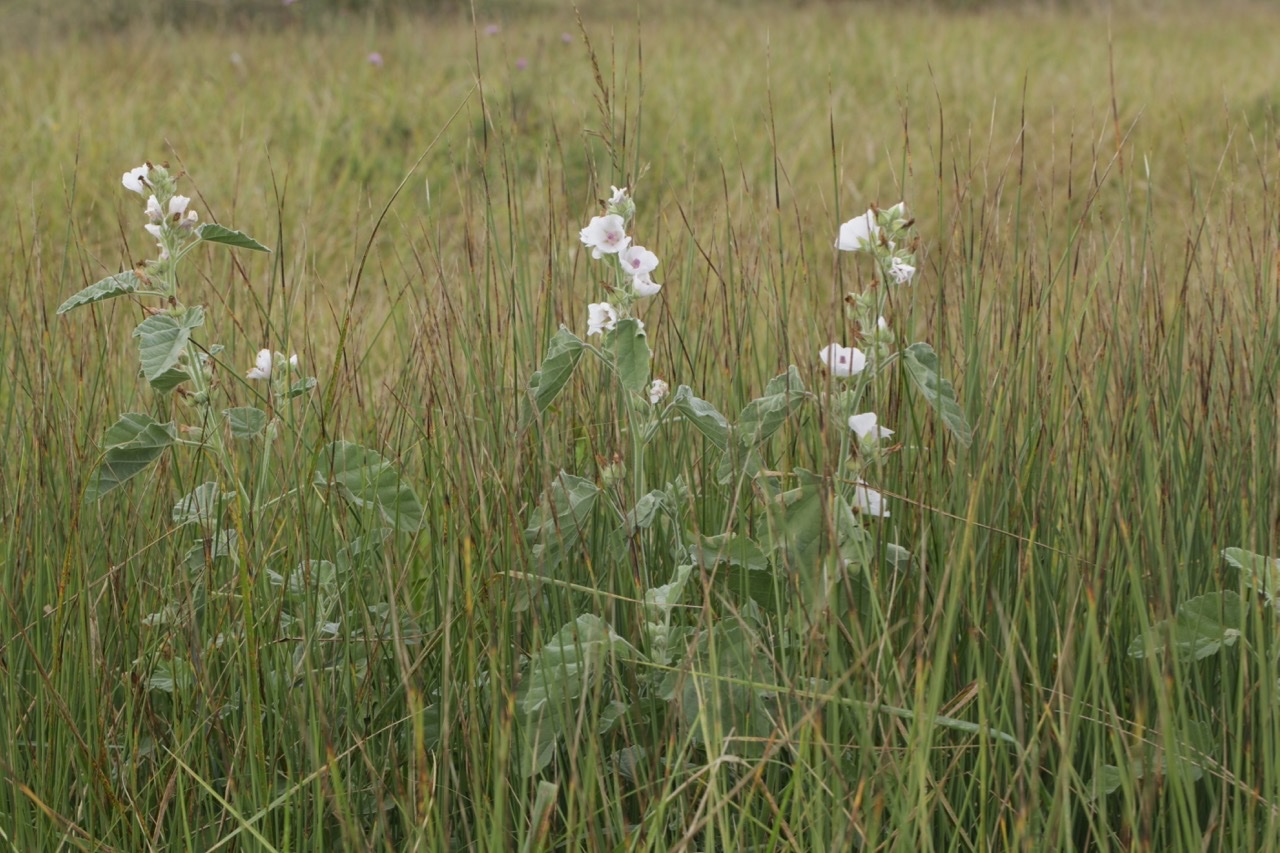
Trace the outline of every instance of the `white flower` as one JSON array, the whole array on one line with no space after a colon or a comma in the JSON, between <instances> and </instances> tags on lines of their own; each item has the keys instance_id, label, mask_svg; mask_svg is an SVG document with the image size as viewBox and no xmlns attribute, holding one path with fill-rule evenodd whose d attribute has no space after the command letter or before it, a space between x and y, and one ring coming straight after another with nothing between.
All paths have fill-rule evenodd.
<instances>
[{"instance_id":1,"label":"white flower","mask_svg":"<svg viewBox=\"0 0 1280 853\"><path fill-rule=\"evenodd\" d=\"M669 391L669 387L668 383L660 379L654 379L651 384L648 393L649 400L651 404L656 405L668 395Z\"/></svg>"},{"instance_id":2,"label":"white flower","mask_svg":"<svg viewBox=\"0 0 1280 853\"><path fill-rule=\"evenodd\" d=\"M176 195L170 199L168 207L169 211L170 218L180 218L186 211L191 198L188 197Z\"/></svg>"},{"instance_id":3,"label":"white flower","mask_svg":"<svg viewBox=\"0 0 1280 853\"><path fill-rule=\"evenodd\" d=\"M589 225L580 231L581 242L593 249L592 255L594 259L600 259L605 254L615 254L626 248L630 242L630 238L625 235L625 223L622 216L615 214L608 214L604 216L593 217Z\"/></svg>"},{"instance_id":4,"label":"white flower","mask_svg":"<svg viewBox=\"0 0 1280 853\"><path fill-rule=\"evenodd\" d=\"M612 195L607 204L610 205L617 205L627 200L628 196L628 188L626 187L619 188L614 186L611 186Z\"/></svg>"},{"instance_id":5,"label":"white flower","mask_svg":"<svg viewBox=\"0 0 1280 853\"><path fill-rule=\"evenodd\" d=\"M866 367L866 355L856 348L843 347L833 342L819 352L819 357L828 368L833 376L840 377L850 377L859 373Z\"/></svg>"},{"instance_id":6,"label":"white flower","mask_svg":"<svg viewBox=\"0 0 1280 853\"><path fill-rule=\"evenodd\" d=\"M158 240L162 239L162 229L160 225L152 223L148 223L144 227L150 234Z\"/></svg>"},{"instance_id":7,"label":"white flower","mask_svg":"<svg viewBox=\"0 0 1280 853\"><path fill-rule=\"evenodd\" d=\"M123 186L127 189L141 195L148 186L147 177L149 173L149 167L146 163L123 174L122 179Z\"/></svg>"},{"instance_id":8,"label":"white flower","mask_svg":"<svg viewBox=\"0 0 1280 853\"><path fill-rule=\"evenodd\" d=\"M889 208L884 213L891 222L898 223L906 221L907 217L905 202L900 202Z\"/></svg>"},{"instance_id":9,"label":"white flower","mask_svg":"<svg viewBox=\"0 0 1280 853\"><path fill-rule=\"evenodd\" d=\"M837 241L835 245L837 249L844 251L866 251L875 246L879 239L880 231L874 211L869 210L863 214L841 225Z\"/></svg>"},{"instance_id":10,"label":"white flower","mask_svg":"<svg viewBox=\"0 0 1280 853\"><path fill-rule=\"evenodd\" d=\"M878 492L866 486L864 482L858 480L854 494L854 506L862 513L881 518L888 518L890 514L886 507L883 496Z\"/></svg>"},{"instance_id":11,"label":"white flower","mask_svg":"<svg viewBox=\"0 0 1280 853\"><path fill-rule=\"evenodd\" d=\"M630 246L619 253L619 259L624 271L628 274L633 276L646 275L654 270L659 264L659 260L655 254L641 246Z\"/></svg>"},{"instance_id":12,"label":"white flower","mask_svg":"<svg viewBox=\"0 0 1280 853\"><path fill-rule=\"evenodd\" d=\"M601 334L607 330L613 330L616 326L618 319L616 311L608 302L589 304L588 331L587 336Z\"/></svg>"},{"instance_id":13,"label":"white flower","mask_svg":"<svg viewBox=\"0 0 1280 853\"><path fill-rule=\"evenodd\" d=\"M636 275L630 277L632 288L635 294L640 297L648 297L657 294L661 289L661 285L652 281L648 272Z\"/></svg>"},{"instance_id":14,"label":"white flower","mask_svg":"<svg viewBox=\"0 0 1280 853\"><path fill-rule=\"evenodd\" d=\"M189 210L186 215L179 224L179 226L188 230L194 229L198 221L198 213L194 210Z\"/></svg>"},{"instance_id":15,"label":"white flower","mask_svg":"<svg viewBox=\"0 0 1280 853\"><path fill-rule=\"evenodd\" d=\"M247 379L260 380L269 379L271 374L273 355L271 350L267 349L262 349L257 354L255 361L255 366L248 371L246 375Z\"/></svg>"},{"instance_id":16,"label":"white flower","mask_svg":"<svg viewBox=\"0 0 1280 853\"><path fill-rule=\"evenodd\" d=\"M915 274L916 268L906 263L899 258L895 257L892 260L889 272L889 276L895 283L900 285L909 283Z\"/></svg>"},{"instance_id":17,"label":"white flower","mask_svg":"<svg viewBox=\"0 0 1280 853\"><path fill-rule=\"evenodd\" d=\"M163 212L155 195L153 194L149 196L146 206L146 213L149 219L153 223L159 223L163 218Z\"/></svg>"},{"instance_id":18,"label":"white flower","mask_svg":"<svg viewBox=\"0 0 1280 853\"><path fill-rule=\"evenodd\" d=\"M261 380L270 379L272 373L273 365L277 360L284 361L283 353L274 353L268 349L262 349L257 354L254 367L249 370L246 375L247 379ZM298 358L297 354L291 354L287 361L287 363L291 369L298 369Z\"/></svg>"},{"instance_id":19,"label":"white flower","mask_svg":"<svg viewBox=\"0 0 1280 853\"><path fill-rule=\"evenodd\" d=\"M878 425L878 417L873 411L850 416L848 420L849 428L861 439L865 439L871 436L877 439L884 438L892 435L894 431Z\"/></svg>"}]
</instances>

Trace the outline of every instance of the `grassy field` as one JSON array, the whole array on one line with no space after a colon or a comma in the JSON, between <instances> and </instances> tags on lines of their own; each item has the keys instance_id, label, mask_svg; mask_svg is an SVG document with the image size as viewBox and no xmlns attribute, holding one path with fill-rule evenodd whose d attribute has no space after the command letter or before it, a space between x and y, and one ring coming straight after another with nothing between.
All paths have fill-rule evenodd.
<instances>
[{"instance_id":1,"label":"grassy field","mask_svg":"<svg viewBox=\"0 0 1280 853\"><path fill-rule=\"evenodd\" d=\"M0 81L0 175L6 180L0 373L0 849L16 850L1262 850L1280 847L1280 623L1222 549L1280 555L1279 206L1280 12L1263 5L1066 12L1019 7L976 13L823 4L788 9L720 3L584 16L545 2L534 12L423 19L272 17L272 27L152 28L6 38ZM902 199L916 220L918 272L884 312L902 343L929 341L974 433L965 447L897 370L870 384L866 405L898 434L865 477L888 498L891 517L867 522L870 561L849 567L782 528L771 490L817 471L813 495L839 494L847 431L827 410L838 388L816 357L826 343L852 341L842 298L869 285L871 267L831 248L842 221ZM168 163L200 216L254 236L270 255L199 244L181 273L182 301L206 306L198 345L216 344L210 408L264 406L276 420L273 441L194 432L123 488L85 502L117 413L138 412L188 428L204 416L189 396L157 394L139 374L133 328L158 301L124 297L56 316L63 299L154 254L141 202L118 177L145 160ZM526 388L561 323L581 337L606 273L578 238L613 186L630 186L638 212L628 231L660 256L661 294L640 305L656 374L713 405L731 421L792 363L811 392L760 449L764 471L717 482L722 453L689 419L664 422L639 457L637 411L598 358L585 357L555 403L533 418ZM421 524L404 525L313 480L332 465L334 439L356 441L389 460L422 506ZM260 347L295 353L317 388L290 401L242 378ZM688 566L692 573L662 617L677 653L663 662L645 596ZM627 508L648 489L666 490L661 518L618 539L610 507ZM228 491L206 526L177 523L174 504L207 480ZM595 508L566 517L542 498L562 471L580 479ZM707 542L782 541L770 554L726 558ZM1221 610L1167 630L1179 607L1205 594Z\"/></svg>"}]
</instances>

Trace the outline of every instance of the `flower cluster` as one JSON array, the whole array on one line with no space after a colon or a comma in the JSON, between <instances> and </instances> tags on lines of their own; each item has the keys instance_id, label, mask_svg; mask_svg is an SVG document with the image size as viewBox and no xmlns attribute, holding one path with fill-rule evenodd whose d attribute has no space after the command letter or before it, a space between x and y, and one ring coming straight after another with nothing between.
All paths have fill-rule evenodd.
<instances>
[{"instance_id":1,"label":"flower cluster","mask_svg":"<svg viewBox=\"0 0 1280 853\"><path fill-rule=\"evenodd\" d=\"M625 312L635 299L656 295L662 287L650 276L659 264L659 259L653 252L642 246L632 244L631 237L626 234L626 222L634 216L635 206L626 188L611 187L612 196L606 203L606 214L592 218L589 224L580 231L580 241L592 250L592 258L598 260L612 254L618 259L620 275L617 289L620 305L615 306L608 302L590 305L591 321L588 334L598 334L614 326L597 324L594 320L603 315L596 312L607 310L615 323L618 316L626 316Z\"/></svg>"},{"instance_id":2,"label":"flower cluster","mask_svg":"<svg viewBox=\"0 0 1280 853\"><path fill-rule=\"evenodd\" d=\"M144 227L157 241L159 258L156 264L164 265L178 255L186 244L192 241L199 218L195 210L189 210L190 198L176 193L176 177L169 174L168 170L162 166L146 163L124 173L122 177L122 184L126 189L146 197L145 212L148 222Z\"/></svg>"},{"instance_id":3,"label":"flower cluster","mask_svg":"<svg viewBox=\"0 0 1280 853\"><path fill-rule=\"evenodd\" d=\"M864 293L851 294L846 301L851 318L858 323L860 341L868 350L832 343L820 350L818 356L832 377L843 379L861 377L851 390L838 395L844 413L853 412L861 389L866 383L865 370L868 376L893 359L890 351L894 336L881 312L884 308L886 287L910 284L915 274L914 241L909 239L912 223L902 202L884 210L874 207L841 225L835 245L838 250L865 253L875 260L877 286ZM881 426L875 412L848 413L847 423L863 460L874 459L881 451L881 440L893 435L893 430ZM875 517L889 517L882 496L858 479L853 494L853 503L862 512Z\"/></svg>"},{"instance_id":4,"label":"flower cluster","mask_svg":"<svg viewBox=\"0 0 1280 853\"><path fill-rule=\"evenodd\" d=\"M916 271L912 247L903 243L902 239L914 221L908 217L904 202L899 203L882 211L874 206L862 214L841 225L835 247L841 251L864 252L873 255L877 260L883 282L901 285L910 283Z\"/></svg>"},{"instance_id":5,"label":"flower cluster","mask_svg":"<svg viewBox=\"0 0 1280 853\"><path fill-rule=\"evenodd\" d=\"M635 244L626 232L627 223L635 216L635 205L626 188L611 187L612 195L605 203L605 214L593 217L587 226L580 230L580 242L591 250L592 258L599 261L610 255L617 261L610 301L589 303L587 336L602 335L614 331L619 321L631 317L631 307L637 300L653 296L660 292L662 285L653 280L652 274L661 263L656 254L643 246ZM649 401L655 405L667 396L669 389L664 381L655 379L649 390ZM644 325L636 320L642 330Z\"/></svg>"}]
</instances>

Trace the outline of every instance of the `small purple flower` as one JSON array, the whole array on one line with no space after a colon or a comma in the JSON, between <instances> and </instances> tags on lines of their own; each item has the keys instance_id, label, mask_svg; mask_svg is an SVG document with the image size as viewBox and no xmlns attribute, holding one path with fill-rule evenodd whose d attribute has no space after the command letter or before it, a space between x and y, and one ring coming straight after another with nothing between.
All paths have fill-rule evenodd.
<instances>
[{"instance_id":1,"label":"small purple flower","mask_svg":"<svg viewBox=\"0 0 1280 853\"><path fill-rule=\"evenodd\" d=\"M515 66L517 70L525 70L528 66L528 61L525 57L521 57L516 60Z\"/></svg>"},{"instance_id":2,"label":"small purple flower","mask_svg":"<svg viewBox=\"0 0 1280 853\"><path fill-rule=\"evenodd\" d=\"M486 26L484 31L487 36L492 36L496 35L500 32L501 28L498 24L490 24Z\"/></svg>"},{"instance_id":3,"label":"small purple flower","mask_svg":"<svg viewBox=\"0 0 1280 853\"><path fill-rule=\"evenodd\" d=\"M374 67L382 67L384 64L383 56L379 52L375 51L370 53L367 58L367 62Z\"/></svg>"},{"instance_id":4,"label":"small purple flower","mask_svg":"<svg viewBox=\"0 0 1280 853\"><path fill-rule=\"evenodd\" d=\"M292 5L298 1L296 0L282 0L282 6L288 6Z\"/></svg>"},{"instance_id":5,"label":"small purple flower","mask_svg":"<svg viewBox=\"0 0 1280 853\"><path fill-rule=\"evenodd\" d=\"M568 44L572 42L573 38L571 34L566 31L561 34L560 38L563 43Z\"/></svg>"}]
</instances>

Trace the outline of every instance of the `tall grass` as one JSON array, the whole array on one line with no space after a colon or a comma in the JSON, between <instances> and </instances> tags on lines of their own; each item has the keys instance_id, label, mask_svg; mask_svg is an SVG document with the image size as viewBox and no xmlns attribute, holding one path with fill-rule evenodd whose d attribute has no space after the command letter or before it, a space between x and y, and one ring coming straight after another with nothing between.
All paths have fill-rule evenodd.
<instances>
[{"instance_id":1,"label":"tall grass","mask_svg":"<svg viewBox=\"0 0 1280 853\"><path fill-rule=\"evenodd\" d=\"M1280 844L1276 696L1275 616L1255 608L1237 647L1202 661L1126 655L1131 641L1190 597L1240 584L1218 556L1225 546L1280 553L1276 157L1274 11L1131 11L1112 18L1041 11L920 16L838 7L774 13L718 7L655 18L575 21L568 13L511 21L494 37L455 23L174 36L163 29L14 50L0 80L9 222L4 234L0 617L0 845L16 850L69 849L1270 849ZM599 724L625 686L603 679L561 709L573 732L538 776L521 774L525 741L513 703L527 657L581 612L597 613L627 637L644 587L607 552L602 528L534 595L511 575L532 570L524 529L541 492L561 468L593 480L628 441L602 372L585 367L537 428L520 424L521 390L559 323L579 330L599 284L576 236L611 183L633 187L646 243L662 255L663 293L645 309L657 371L733 414L791 362L818 388L817 348L846 336L839 301L860 273L830 249L838 224L874 202L908 201L924 240L919 278L891 312L895 327L934 343L976 429L971 448L957 446L905 387L884 386L875 406L903 443L877 476L894 503L879 535L912 551L913 565L851 580L826 610L804 603L756 625L766 642L698 657L716 677L687 682L730 708L748 683L774 685L767 737L688 722L689 705L634 709L609 730ZM334 554L369 525L304 493L251 520L253 595L210 597L199 629L181 635L143 621L181 581L191 533L173 529L169 510L204 472L179 460L94 505L80 503L102 432L119 411L152 409L127 332L139 311L124 300L54 318L60 299L150 250L118 173L148 157L188 169L201 209L275 247L269 260L210 253L193 283L232 369L277 340L296 348L322 385L269 474L284 489L306 476L323 441L348 435L396 459L428 508L426 527L354 563L329 636L278 632L283 602L268 573ZM695 432L672 425L648 460L648 482L713 480L716 459ZM769 444L777 468L830 466L838 428L810 415ZM709 588L682 601L691 626L751 617ZM712 490L689 523L717 534L741 509ZM1160 760L1188 742L1201 751L1195 772ZM672 561L649 542L648 577L664 583ZM191 681L163 690L154 679L198 659ZM378 228L379 212L422 151L428 152ZM1120 769L1111 794L1098 787L1107 764Z\"/></svg>"}]
</instances>

